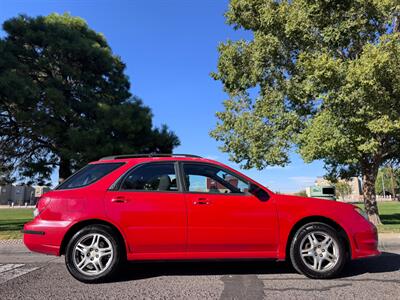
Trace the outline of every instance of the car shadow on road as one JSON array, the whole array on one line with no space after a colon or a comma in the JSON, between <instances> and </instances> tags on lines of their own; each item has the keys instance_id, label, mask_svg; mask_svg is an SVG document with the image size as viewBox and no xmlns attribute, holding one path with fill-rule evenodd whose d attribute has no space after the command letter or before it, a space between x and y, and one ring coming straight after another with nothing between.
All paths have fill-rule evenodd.
<instances>
[{"instance_id":1,"label":"car shadow on road","mask_svg":"<svg viewBox=\"0 0 400 300\"><path fill-rule=\"evenodd\" d=\"M288 262L281 262L261 260L219 261L210 260L210 261L147 262L131 262L126 264L116 277L112 280L113 282L137 280L162 276L169 276L184 275L189 276L193 275L197 276L206 275L222 275L273 274L298 274ZM400 255L395 253L383 252L381 256L371 258L352 261L346 266L340 277L345 278L351 277L367 273L381 273L392 272L400 270Z\"/></svg>"},{"instance_id":2,"label":"car shadow on road","mask_svg":"<svg viewBox=\"0 0 400 300\"><path fill-rule=\"evenodd\" d=\"M350 277L360 275L367 273L383 273L399 271L400 269L400 255L395 253L387 252L383 252L380 256L363 259L356 260L352 261L346 266L341 275L341 277Z\"/></svg>"}]
</instances>

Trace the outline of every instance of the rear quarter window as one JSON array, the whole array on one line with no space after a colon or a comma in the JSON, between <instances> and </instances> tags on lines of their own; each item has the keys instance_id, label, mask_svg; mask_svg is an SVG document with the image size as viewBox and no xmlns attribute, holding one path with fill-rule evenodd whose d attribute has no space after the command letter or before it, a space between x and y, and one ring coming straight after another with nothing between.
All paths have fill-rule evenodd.
<instances>
[{"instance_id":1,"label":"rear quarter window","mask_svg":"<svg viewBox=\"0 0 400 300\"><path fill-rule=\"evenodd\" d=\"M99 164L90 164L86 166L68 178L56 188L56 190L77 188L90 185L118 168L124 164L122 163L101 163Z\"/></svg>"}]
</instances>

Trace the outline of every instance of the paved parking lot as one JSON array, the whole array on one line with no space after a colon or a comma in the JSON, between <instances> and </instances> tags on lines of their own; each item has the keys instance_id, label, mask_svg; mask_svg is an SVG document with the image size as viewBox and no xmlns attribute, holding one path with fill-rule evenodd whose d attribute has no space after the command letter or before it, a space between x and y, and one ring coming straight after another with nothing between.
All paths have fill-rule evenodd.
<instances>
[{"instance_id":1,"label":"paved parking lot","mask_svg":"<svg viewBox=\"0 0 400 300\"><path fill-rule=\"evenodd\" d=\"M166 299L304 299L400 299L400 249L386 248L380 257L355 261L349 264L341 278L333 280L311 280L295 273L293 269L285 263L260 261L188 262L130 263L113 282L89 285L78 282L69 275L64 265L64 259L30 253L18 242L0 246L0 299Z\"/></svg>"}]
</instances>

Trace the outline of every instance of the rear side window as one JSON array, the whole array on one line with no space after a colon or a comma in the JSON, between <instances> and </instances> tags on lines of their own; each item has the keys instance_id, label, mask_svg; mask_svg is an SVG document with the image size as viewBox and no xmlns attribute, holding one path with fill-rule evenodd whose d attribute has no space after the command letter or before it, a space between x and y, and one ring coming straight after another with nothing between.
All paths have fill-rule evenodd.
<instances>
[{"instance_id":1,"label":"rear side window","mask_svg":"<svg viewBox=\"0 0 400 300\"><path fill-rule=\"evenodd\" d=\"M58 186L56 189L69 189L81 187L89 185L95 182L101 178L115 170L119 167L123 165L123 163L103 163L99 164L90 164L81 169Z\"/></svg>"},{"instance_id":2,"label":"rear side window","mask_svg":"<svg viewBox=\"0 0 400 300\"><path fill-rule=\"evenodd\" d=\"M141 166L135 168L130 171L125 178L121 185L121 190L142 191L178 191L176 174L175 171L174 163L157 163L155 164L145 164Z\"/></svg>"}]
</instances>

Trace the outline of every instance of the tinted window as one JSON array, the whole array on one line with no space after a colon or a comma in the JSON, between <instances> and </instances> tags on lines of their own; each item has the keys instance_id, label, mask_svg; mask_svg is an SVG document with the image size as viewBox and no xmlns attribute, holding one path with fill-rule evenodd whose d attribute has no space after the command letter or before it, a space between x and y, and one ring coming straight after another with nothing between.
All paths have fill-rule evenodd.
<instances>
[{"instance_id":1,"label":"tinted window","mask_svg":"<svg viewBox=\"0 0 400 300\"><path fill-rule=\"evenodd\" d=\"M174 165L173 163L163 163L161 164L145 164L135 168L129 172L123 181L121 187L122 190L132 190L155 191L178 191L177 182Z\"/></svg>"},{"instance_id":2,"label":"tinted window","mask_svg":"<svg viewBox=\"0 0 400 300\"><path fill-rule=\"evenodd\" d=\"M76 188L89 185L89 184L93 183L121 166L123 163L104 163L99 164L90 164L85 167L77 172L72 176L58 186L57 189L67 189Z\"/></svg>"},{"instance_id":3,"label":"tinted window","mask_svg":"<svg viewBox=\"0 0 400 300\"><path fill-rule=\"evenodd\" d=\"M189 192L195 192L220 193L244 193L248 192L249 184L241 179L237 176L220 168L214 166L202 164L184 164L184 169L186 185Z\"/></svg>"}]
</instances>

